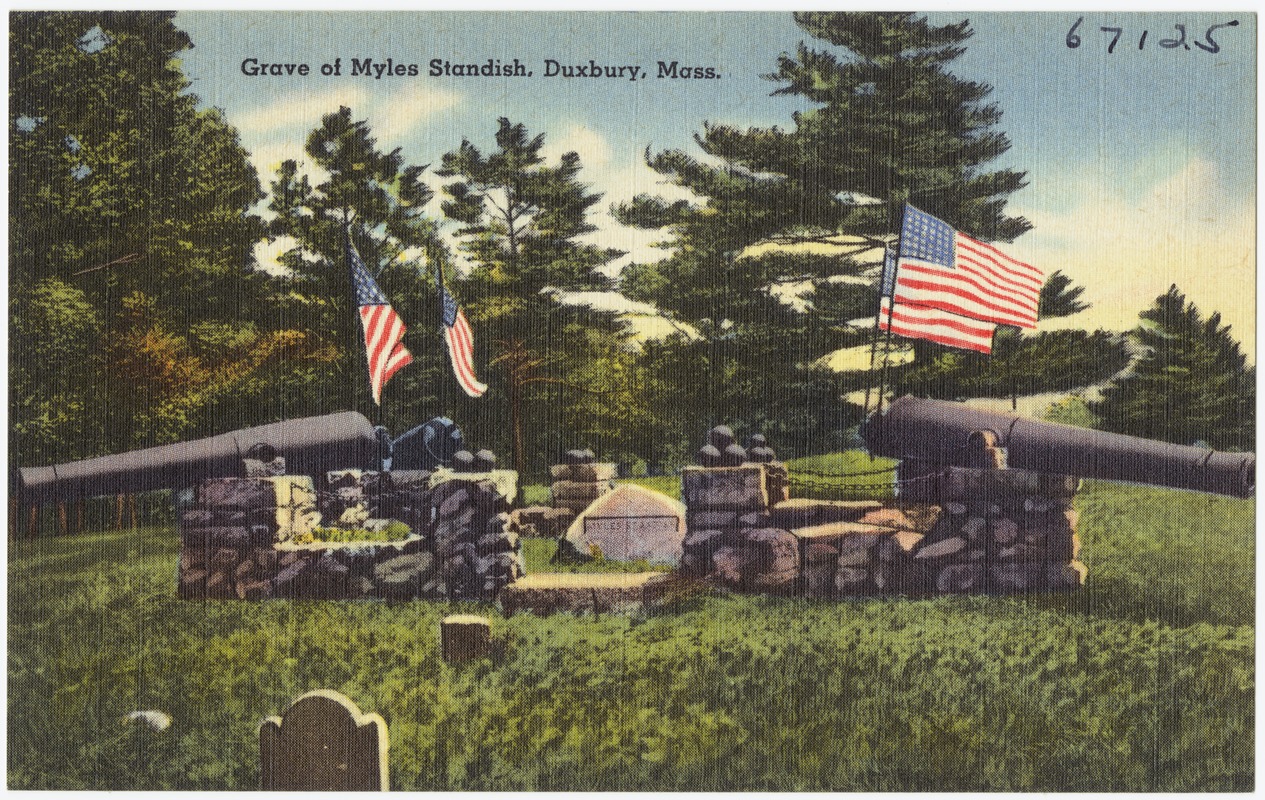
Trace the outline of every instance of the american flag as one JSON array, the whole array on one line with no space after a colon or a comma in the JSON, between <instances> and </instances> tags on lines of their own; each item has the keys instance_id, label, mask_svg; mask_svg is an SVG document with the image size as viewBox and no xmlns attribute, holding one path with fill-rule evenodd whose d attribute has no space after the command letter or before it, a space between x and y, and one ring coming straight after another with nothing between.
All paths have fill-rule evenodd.
<instances>
[{"instance_id":1,"label":"american flag","mask_svg":"<svg viewBox=\"0 0 1265 800\"><path fill-rule=\"evenodd\" d=\"M479 381L475 376L473 361L473 335L469 323L457 302L442 284L439 288L442 307L442 317L445 339L455 375L463 390L471 397L479 397L487 390L487 386Z\"/></svg>"},{"instance_id":2,"label":"american flag","mask_svg":"<svg viewBox=\"0 0 1265 800\"><path fill-rule=\"evenodd\" d=\"M906 204L896 274L890 301L885 297L880 327L887 330L889 311L891 332L987 353L991 351L991 340L996 324L1035 328L1039 296L1045 278L1040 270L1004 254L996 248L960 233L939 219Z\"/></svg>"},{"instance_id":3,"label":"american flag","mask_svg":"<svg viewBox=\"0 0 1265 800\"><path fill-rule=\"evenodd\" d=\"M406 328L369 272L353 244L348 241L347 254L355 294L363 329L371 387L374 403L379 405L382 388L393 375L412 361L412 356L400 341Z\"/></svg>"}]
</instances>

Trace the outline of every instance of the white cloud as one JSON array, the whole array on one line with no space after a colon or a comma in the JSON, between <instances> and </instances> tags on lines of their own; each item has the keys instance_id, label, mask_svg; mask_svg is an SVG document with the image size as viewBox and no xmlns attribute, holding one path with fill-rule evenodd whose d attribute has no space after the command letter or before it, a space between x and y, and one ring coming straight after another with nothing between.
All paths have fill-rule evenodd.
<instances>
[{"instance_id":1,"label":"white cloud","mask_svg":"<svg viewBox=\"0 0 1265 800\"><path fill-rule=\"evenodd\" d=\"M351 107L354 119L366 119L380 147L389 150L408 137L430 117L452 108L460 102L460 96L450 91L409 85L395 91L383 93L369 91L364 84L341 84L319 92L293 92L279 96L268 105L234 115L231 121L238 129L265 186L285 159L293 159L302 162L302 169L315 185L328 178L328 174L315 165L303 150L309 132L320 125L321 118L343 106Z\"/></svg>"},{"instance_id":2,"label":"white cloud","mask_svg":"<svg viewBox=\"0 0 1265 800\"><path fill-rule=\"evenodd\" d=\"M1211 163L1197 158L1182 160L1171 156L1158 162L1168 168L1151 170L1156 160L1145 160L1155 178L1146 190L1131 197L1100 174L1070 179L1061 185L1075 200L1071 203L1043 202L1044 207L1064 206L1067 211L1015 210L1032 220L1036 228L1005 250L1042 268L1047 275L1058 269L1086 289L1082 299L1093 304L1090 309L1071 318L1040 323L1043 330L1070 327L1130 330L1138 324L1138 314L1175 283L1206 317L1217 311L1254 362L1255 308L1255 210L1251 201L1234 202L1228 198Z\"/></svg>"}]
</instances>

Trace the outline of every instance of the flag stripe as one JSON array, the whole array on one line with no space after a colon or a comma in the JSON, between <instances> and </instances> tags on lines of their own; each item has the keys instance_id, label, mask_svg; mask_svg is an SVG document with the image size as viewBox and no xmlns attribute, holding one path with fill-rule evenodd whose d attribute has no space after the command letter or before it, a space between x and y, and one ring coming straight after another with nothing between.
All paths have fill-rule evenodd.
<instances>
[{"instance_id":1,"label":"flag stripe","mask_svg":"<svg viewBox=\"0 0 1265 800\"><path fill-rule=\"evenodd\" d=\"M974 273L985 279L995 282L1000 286L1012 288L1016 291L1039 295L1041 285L1027 280L1016 280L1008 273L1001 271L993 264L984 259L980 259L965 248L961 248L957 254L957 263L966 266Z\"/></svg>"},{"instance_id":2,"label":"flag stripe","mask_svg":"<svg viewBox=\"0 0 1265 800\"><path fill-rule=\"evenodd\" d=\"M994 291L980 284L976 278L946 270L923 265L916 262L905 262L906 274L912 273L924 275L931 279L943 279L950 283L966 283L982 294L1004 303L1011 305L1016 312L1025 315L1032 303L1037 297L1017 296L1006 292L1004 288L999 291Z\"/></svg>"},{"instance_id":3,"label":"flag stripe","mask_svg":"<svg viewBox=\"0 0 1265 800\"><path fill-rule=\"evenodd\" d=\"M982 323L966 318L953 317L939 313L939 309L907 305L898 303L895 308L891 308L889 300L883 303L883 321L887 319L890 313L891 319L912 325L932 324L952 329L967 336L991 338L997 326L990 323Z\"/></svg>"},{"instance_id":4,"label":"flag stripe","mask_svg":"<svg viewBox=\"0 0 1265 800\"><path fill-rule=\"evenodd\" d=\"M1006 254L994 246L977 240L965 234L958 232L959 244L983 257L992 259L1000 267L1030 281L1035 281L1039 287L1044 283L1044 272L1038 268L1016 259Z\"/></svg>"},{"instance_id":5,"label":"flag stripe","mask_svg":"<svg viewBox=\"0 0 1265 800\"><path fill-rule=\"evenodd\" d=\"M1027 328L1035 327L1036 316L1021 315L1009 309L982 300L955 285L937 282L898 278L896 290L897 301L940 308L948 312L989 322Z\"/></svg>"},{"instance_id":6,"label":"flag stripe","mask_svg":"<svg viewBox=\"0 0 1265 800\"><path fill-rule=\"evenodd\" d=\"M391 306L364 264L354 246L348 241L346 253L351 274L354 293L363 330L366 356L373 400L380 405L382 388L393 375L413 360L411 354L403 345L401 340L406 330L404 323Z\"/></svg>"},{"instance_id":7,"label":"flag stripe","mask_svg":"<svg viewBox=\"0 0 1265 800\"><path fill-rule=\"evenodd\" d=\"M904 306L898 303L894 310L885 298L880 317L880 329L909 338L929 340L939 344L971 350L987 354L991 352L991 340L996 327L989 325L982 327L970 324L973 320L964 320L950 317L933 308Z\"/></svg>"},{"instance_id":8,"label":"flag stripe","mask_svg":"<svg viewBox=\"0 0 1265 800\"><path fill-rule=\"evenodd\" d=\"M478 397L486 391L487 386L478 380L473 370L473 333L463 312L446 290L442 290L441 297L445 305L450 307L445 314L444 334L455 376L465 392L472 397ZM447 324L448 317L452 320L451 324Z\"/></svg>"}]
</instances>

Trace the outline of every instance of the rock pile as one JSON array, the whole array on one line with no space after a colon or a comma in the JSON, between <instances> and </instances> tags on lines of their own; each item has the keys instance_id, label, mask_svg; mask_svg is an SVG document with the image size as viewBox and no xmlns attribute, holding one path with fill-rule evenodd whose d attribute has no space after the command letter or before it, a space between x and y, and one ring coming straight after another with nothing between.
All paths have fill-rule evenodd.
<instances>
[{"instance_id":1,"label":"rock pile","mask_svg":"<svg viewBox=\"0 0 1265 800\"><path fill-rule=\"evenodd\" d=\"M436 472L362 473L341 470L328 476L331 490L321 500L344 520L349 509L362 509L354 516L374 514L401 519L412 526L412 535L401 541L365 542L303 542L295 537L311 533L321 520L312 479L305 477L211 479L198 486L195 504L181 512L180 596L187 598L260 599L271 597L326 599L378 598L396 600L417 598L490 599L524 572L515 524L506 512L516 491L516 472L500 470L477 473Z\"/></svg>"},{"instance_id":2,"label":"rock pile","mask_svg":"<svg viewBox=\"0 0 1265 800\"><path fill-rule=\"evenodd\" d=\"M1080 480L1070 476L1049 475L1010 469L973 469L956 467L925 469L902 465L902 479L916 478L902 494L904 498L929 500L939 504L943 513L913 553L928 592L992 591L997 593L1070 589L1082 585L1088 570L1078 559L1080 544L1076 531L1078 513L1071 507Z\"/></svg>"},{"instance_id":3,"label":"rock pile","mask_svg":"<svg viewBox=\"0 0 1265 800\"><path fill-rule=\"evenodd\" d=\"M682 472L683 499L687 510L687 531L680 563L681 569L688 574L711 577L736 588L758 591L791 592L795 590L800 569L800 556L798 544L791 532L775 523L770 512L773 500L784 498L787 492L786 469L773 461L773 455L762 440L755 441L752 449L769 462L749 462L747 450L734 443L732 431L723 425L709 431L709 444L699 451L700 466L686 467Z\"/></svg>"},{"instance_id":4,"label":"rock pile","mask_svg":"<svg viewBox=\"0 0 1265 800\"><path fill-rule=\"evenodd\" d=\"M1075 478L1004 469L1004 451L978 468L901 465L899 509L873 501L852 502L788 499L785 467L772 461L734 463L742 456L772 458L772 452L761 439L744 449L734 444L728 427L710 431L708 445L698 452L701 465L683 469L682 485L687 511L687 531L680 564L682 571L739 589L829 597L881 594L1001 593L1071 589L1082 584L1087 571L1078 557L1077 516L1071 505L1079 483Z\"/></svg>"},{"instance_id":5,"label":"rock pile","mask_svg":"<svg viewBox=\"0 0 1265 800\"><path fill-rule=\"evenodd\" d=\"M566 508L575 514L582 512L594 501L614 488L617 468L614 463L597 463L595 455L590 449L567 451L564 455L564 464L551 466L551 495L554 508Z\"/></svg>"},{"instance_id":6,"label":"rock pile","mask_svg":"<svg viewBox=\"0 0 1265 800\"><path fill-rule=\"evenodd\" d=\"M516 473L504 470L485 473L451 473L440 469L431 477L430 503L434 510L432 534L433 550L449 597L455 599L493 599L500 589L525 573L517 524L508 512L515 491L505 491L506 484L516 481Z\"/></svg>"}]
</instances>

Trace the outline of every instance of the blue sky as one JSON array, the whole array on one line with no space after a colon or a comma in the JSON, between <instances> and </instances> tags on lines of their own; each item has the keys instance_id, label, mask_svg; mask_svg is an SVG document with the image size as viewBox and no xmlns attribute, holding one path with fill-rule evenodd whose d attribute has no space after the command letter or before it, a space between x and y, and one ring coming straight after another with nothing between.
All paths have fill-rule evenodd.
<instances>
[{"instance_id":1,"label":"blue sky","mask_svg":"<svg viewBox=\"0 0 1265 800\"><path fill-rule=\"evenodd\" d=\"M370 122L382 146L400 147L408 162L434 164L465 137L489 148L498 117L506 116L546 135L548 152L579 151L586 180L615 202L645 191L676 197L641 161L645 148L694 148L692 137L705 120L750 126L789 125L800 100L769 95L775 85L762 79L781 52L792 52L805 37L787 13L631 12L191 12L177 16L196 46L182 60L202 102L223 108L266 179L282 158L300 158L305 134L342 103ZM1030 186L1013 196L1009 210L1029 217L1038 226L1010 248L1049 272L1059 268L1085 286L1095 308L1059 325L1125 329L1174 281L1205 311L1219 310L1253 351L1255 255L1255 16L1250 13L1088 13L1078 29L1082 46L1068 49L1064 38L1079 12L1030 14L935 12L928 16L940 24L970 18L976 34L952 70L961 77L990 83L1014 148L997 164L1028 171ZM430 59L458 62L523 61L533 78L432 78L425 74ZM544 78L545 58L569 64L641 65L651 75L642 81ZM603 216L601 239L643 260L659 257L656 234L622 229ZM419 77L351 77L352 57L420 64ZM657 80L654 67L659 60L717 68L719 80ZM245 76L240 69L243 59L309 64L308 77ZM1213 33L1222 50L1215 55L1193 46L1210 24L1240 22ZM1159 40L1178 36L1174 24L1185 24L1189 48L1160 48ZM319 66L342 57L342 77L319 76ZM1125 28L1113 54L1102 25Z\"/></svg>"}]
</instances>

